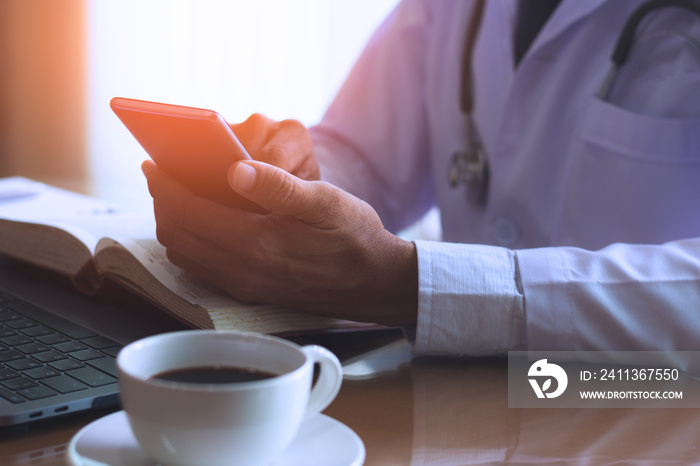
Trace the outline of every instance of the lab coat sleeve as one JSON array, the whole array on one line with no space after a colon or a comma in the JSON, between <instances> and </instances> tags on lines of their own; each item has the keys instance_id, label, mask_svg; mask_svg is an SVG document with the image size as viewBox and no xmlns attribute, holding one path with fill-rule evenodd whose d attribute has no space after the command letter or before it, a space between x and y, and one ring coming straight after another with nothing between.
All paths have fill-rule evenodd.
<instances>
[{"instance_id":1,"label":"lab coat sleeve","mask_svg":"<svg viewBox=\"0 0 700 466\"><path fill-rule=\"evenodd\" d=\"M521 250L516 253L524 295L527 318L528 350L697 350L700 346L700 308L700 238L675 241L659 245L614 244L597 251L561 247Z\"/></svg>"},{"instance_id":2,"label":"lab coat sleeve","mask_svg":"<svg viewBox=\"0 0 700 466\"><path fill-rule=\"evenodd\" d=\"M415 354L446 355L469 355L473 356L501 354L511 350L524 349L526 343L523 301L515 253L508 249L492 246L416 241L419 269L419 308L414 347Z\"/></svg>"},{"instance_id":3,"label":"lab coat sleeve","mask_svg":"<svg viewBox=\"0 0 700 466\"><path fill-rule=\"evenodd\" d=\"M527 249L512 251L501 247L416 241L419 261L419 311L414 350L417 354L485 355L502 354L511 350L568 351L696 351L700 345L700 310L696 307L700 299L700 239L696 238L656 245L614 244L597 251L568 247L554 247Z\"/></svg>"},{"instance_id":4,"label":"lab coat sleeve","mask_svg":"<svg viewBox=\"0 0 700 466\"><path fill-rule=\"evenodd\" d=\"M428 146L426 107L424 102L426 37L430 16L423 1L410 0L401 2L374 34L320 123L311 129L315 154L321 168L322 178L366 201L377 211L388 231L397 232L418 220L434 203Z\"/></svg>"}]
</instances>

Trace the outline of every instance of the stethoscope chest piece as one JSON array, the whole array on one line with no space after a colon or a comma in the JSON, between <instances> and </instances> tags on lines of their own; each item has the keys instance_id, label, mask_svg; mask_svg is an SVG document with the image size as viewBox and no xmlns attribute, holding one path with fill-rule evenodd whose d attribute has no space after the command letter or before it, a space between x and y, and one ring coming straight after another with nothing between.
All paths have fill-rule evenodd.
<instances>
[{"instance_id":1,"label":"stethoscope chest piece","mask_svg":"<svg viewBox=\"0 0 700 466\"><path fill-rule=\"evenodd\" d=\"M448 174L448 183L451 188L455 188L461 184L466 185L467 193L467 200L471 203L477 206L485 206L488 189L489 173L487 159L483 147L479 144L468 144L465 149L457 151L453 155L449 165Z\"/></svg>"}]
</instances>

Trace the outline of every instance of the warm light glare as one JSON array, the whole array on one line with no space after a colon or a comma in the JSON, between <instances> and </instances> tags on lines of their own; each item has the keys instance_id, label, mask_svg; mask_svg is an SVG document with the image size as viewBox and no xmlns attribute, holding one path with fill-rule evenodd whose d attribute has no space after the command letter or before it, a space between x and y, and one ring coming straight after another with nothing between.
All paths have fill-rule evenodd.
<instances>
[{"instance_id":1,"label":"warm light glare","mask_svg":"<svg viewBox=\"0 0 700 466\"><path fill-rule=\"evenodd\" d=\"M0 176L17 175L51 181L70 178L81 179L85 176L85 87L84 46L85 42L83 6L80 1L44 2L36 0L0 0Z\"/></svg>"},{"instance_id":2,"label":"warm light glare","mask_svg":"<svg viewBox=\"0 0 700 466\"><path fill-rule=\"evenodd\" d=\"M88 149L91 159L91 173L97 195L129 203L126 197L146 192L139 165L146 155L108 107L110 98L118 96L208 108L218 111L231 123L243 120L256 111L275 119L295 118L308 125L317 122L374 29L393 7L398 0L263 0L259 1L171 0L121 0L117 2L87 0L88 43Z\"/></svg>"}]
</instances>

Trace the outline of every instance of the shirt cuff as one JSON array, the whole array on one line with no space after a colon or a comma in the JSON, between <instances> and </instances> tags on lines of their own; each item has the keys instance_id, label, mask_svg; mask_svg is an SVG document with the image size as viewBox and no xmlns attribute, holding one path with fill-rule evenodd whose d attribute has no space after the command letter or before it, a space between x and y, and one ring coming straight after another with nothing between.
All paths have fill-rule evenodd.
<instances>
[{"instance_id":1,"label":"shirt cuff","mask_svg":"<svg viewBox=\"0 0 700 466\"><path fill-rule=\"evenodd\" d=\"M448 243L416 240L419 276L418 321L415 338L414 352L418 354L451 355L470 355L475 356L503 354L510 350L523 349L526 345L525 313L515 253L508 249L492 246Z\"/></svg>"}]
</instances>

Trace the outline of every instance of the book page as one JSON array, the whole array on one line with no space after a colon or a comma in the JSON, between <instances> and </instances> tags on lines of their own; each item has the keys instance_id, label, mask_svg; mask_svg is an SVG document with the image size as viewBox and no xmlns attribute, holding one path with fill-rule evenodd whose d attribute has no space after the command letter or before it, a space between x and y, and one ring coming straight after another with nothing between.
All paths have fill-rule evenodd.
<instances>
[{"instance_id":1,"label":"book page","mask_svg":"<svg viewBox=\"0 0 700 466\"><path fill-rule=\"evenodd\" d=\"M155 238L155 221L152 213L141 213L123 212L109 203L93 198L50 186L20 177L0 179L0 218L16 221L52 226L67 231L86 245L93 253L100 238L109 236L132 237L146 237Z\"/></svg>"},{"instance_id":2,"label":"book page","mask_svg":"<svg viewBox=\"0 0 700 466\"><path fill-rule=\"evenodd\" d=\"M206 309L236 307L240 307L241 303L208 282L190 273L171 263L167 258L165 247L160 244L155 238L146 236L137 236L129 238L115 238L115 241L125 248L160 282L168 288L171 292L193 304L199 305ZM111 246L110 241L106 240L99 243L98 252L101 248Z\"/></svg>"},{"instance_id":3,"label":"book page","mask_svg":"<svg viewBox=\"0 0 700 466\"><path fill-rule=\"evenodd\" d=\"M125 212L106 202L34 181L19 177L0 179L0 217L9 220L51 226L69 232L94 252L115 242L121 244L161 282L172 292L192 303L200 305L204 308L238 306L240 303L203 280L181 269L168 261L164 247L157 242L155 218L152 212Z\"/></svg>"},{"instance_id":4,"label":"book page","mask_svg":"<svg viewBox=\"0 0 700 466\"><path fill-rule=\"evenodd\" d=\"M195 327L213 328L221 330L232 329L265 333L281 333L297 334L322 331L330 329L365 329L375 327L374 325L315 316L267 304L258 304L242 303L209 283L169 262L164 247L155 240L149 239L105 239L100 241L97 254L100 258L102 249L112 249L128 251L129 256L137 259L155 279L173 294L194 306L184 312L171 309L176 315ZM156 290L143 286L142 290L148 295ZM206 310L206 319L194 309ZM121 274L116 270L116 276L126 277L131 274ZM138 283L146 283L141 279L131 279Z\"/></svg>"}]
</instances>

